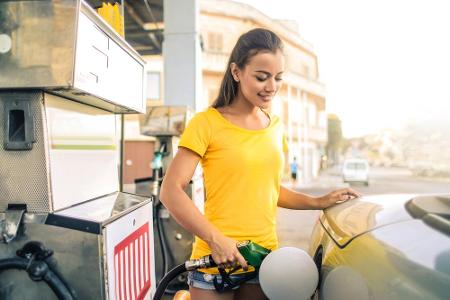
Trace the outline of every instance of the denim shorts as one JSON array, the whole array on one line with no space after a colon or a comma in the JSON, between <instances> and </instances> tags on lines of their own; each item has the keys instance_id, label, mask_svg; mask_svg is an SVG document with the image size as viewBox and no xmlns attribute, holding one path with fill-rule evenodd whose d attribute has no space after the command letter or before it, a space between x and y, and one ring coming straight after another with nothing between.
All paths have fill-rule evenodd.
<instances>
[{"instance_id":1,"label":"denim shorts","mask_svg":"<svg viewBox=\"0 0 450 300\"><path fill-rule=\"evenodd\" d=\"M215 287L213 281L216 276L218 281L221 281L221 274L211 274L205 273L198 271L188 271L188 282L189 286L201 289L208 290L215 290ZM232 281L237 281L245 276L242 274L233 274L229 276ZM256 277L244 282L251 284L259 284L259 279L258 274ZM240 288L237 286L232 289Z\"/></svg>"}]
</instances>

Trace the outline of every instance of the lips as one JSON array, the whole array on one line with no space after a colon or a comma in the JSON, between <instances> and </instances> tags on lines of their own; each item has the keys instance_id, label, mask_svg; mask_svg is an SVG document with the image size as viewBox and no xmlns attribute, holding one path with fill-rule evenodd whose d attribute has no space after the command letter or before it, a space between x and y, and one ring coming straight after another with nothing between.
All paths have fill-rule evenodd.
<instances>
[{"instance_id":1,"label":"lips","mask_svg":"<svg viewBox=\"0 0 450 300\"><path fill-rule=\"evenodd\" d=\"M258 95L263 101L268 102L272 100L273 96L271 95L264 95L258 94Z\"/></svg>"}]
</instances>

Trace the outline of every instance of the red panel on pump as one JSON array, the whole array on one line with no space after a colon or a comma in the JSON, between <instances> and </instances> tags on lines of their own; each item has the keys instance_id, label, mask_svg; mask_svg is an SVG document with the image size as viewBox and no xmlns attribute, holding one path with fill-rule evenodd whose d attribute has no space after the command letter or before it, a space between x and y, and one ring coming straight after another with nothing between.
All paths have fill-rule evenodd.
<instances>
[{"instance_id":1,"label":"red panel on pump","mask_svg":"<svg viewBox=\"0 0 450 300\"><path fill-rule=\"evenodd\" d=\"M151 272L150 257L150 245L149 224L145 222L145 224L128 236L115 246L114 251L115 283L115 300L140 300L144 298L148 291L151 285L150 270Z\"/></svg>"}]
</instances>

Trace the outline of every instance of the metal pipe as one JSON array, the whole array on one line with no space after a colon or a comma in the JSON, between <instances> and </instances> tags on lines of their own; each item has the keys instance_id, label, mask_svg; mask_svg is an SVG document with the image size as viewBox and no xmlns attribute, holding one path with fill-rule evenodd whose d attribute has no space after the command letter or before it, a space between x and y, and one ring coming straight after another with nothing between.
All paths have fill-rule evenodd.
<instances>
[{"instance_id":1,"label":"metal pipe","mask_svg":"<svg viewBox=\"0 0 450 300\"><path fill-rule=\"evenodd\" d=\"M124 128L125 118L124 114L121 114L120 117L120 154L119 173L119 191L123 193L123 187L124 183L123 180L124 174L123 176L124 168L123 169L124 162L124 152L125 148L124 133Z\"/></svg>"}]
</instances>

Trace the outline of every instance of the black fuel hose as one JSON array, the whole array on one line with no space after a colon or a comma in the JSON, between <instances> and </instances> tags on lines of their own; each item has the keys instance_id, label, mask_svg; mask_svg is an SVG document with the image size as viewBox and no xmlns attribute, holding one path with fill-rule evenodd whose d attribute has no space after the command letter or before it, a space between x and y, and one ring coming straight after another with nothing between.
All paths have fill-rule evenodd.
<instances>
[{"instance_id":1,"label":"black fuel hose","mask_svg":"<svg viewBox=\"0 0 450 300\"><path fill-rule=\"evenodd\" d=\"M174 258L169 244L168 239L165 233L164 223L160 216L159 217L159 212L162 205L160 202L157 206L156 211L157 218L156 219L156 223L157 229L162 255L163 274L167 274L169 271L169 261L174 263L175 259L176 258ZM172 289L166 288L165 293L172 295L176 293L178 291Z\"/></svg>"},{"instance_id":2,"label":"black fuel hose","mask_svg":"<svg viewBox=\"0 0 450 300\"><path fill-rule=\"evenodd\" d=\"M186 263L184 263L175 267L166 274L159 283L156 289L155 296L154 294L153 300L160 300L164 294L167 287L171 281L179 275L187 271L185 264Z\"/></svg>"},{"instance_id":3,"label":"black fuel hose","mask_svg":"<svg viewBox=\"0 0 450 300\"><path fill-rule=\"evenodd\" d=\"M156 217L156 229L157 229L159 244L160 242L161 252L162 264L163 274L166 274L169 270L169 261L172 257L170 255L170 250L168 246L167 238L165 234L165 231L163 223L159 214L160 214L160 209L162 205L161 203L157 204L156 204L155 208L154 213Z\"/></svg>"},{"instance_id":4,"label":"black fuel hose","mask_svg":"<svg viewBox=\"0 0 450 300\"><path fill-rule=\"evenodd\" d=\"M168 272L162 279L159 283L156 289L155 296L154 294L153 300L160 300L162 296L163 296L165 292L167 287L172 280L179 275L187 271L194 270L202 268L208 268L217 266L212 257L212 255L207 255L197 259L188 260L184 263L178 265Z\"/></svg>"},{"instance_id":5,"label":"black fuel hose","mask_svg":"<svg viewBox=\"0 0 450 300\"><path fill-rule=\"evenodd\" d=\"M74 300L74 298L69 290L65 285L63 281L54 273L44 261L31 261L27 259L23 258L11 258L0 260L0 272L6 270L11 269L26 270L32 280L37 281L44 280L60 300Z\"/></svg>"}]
</instances>

